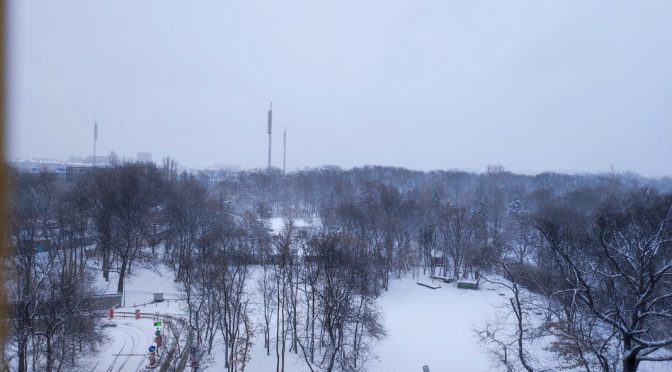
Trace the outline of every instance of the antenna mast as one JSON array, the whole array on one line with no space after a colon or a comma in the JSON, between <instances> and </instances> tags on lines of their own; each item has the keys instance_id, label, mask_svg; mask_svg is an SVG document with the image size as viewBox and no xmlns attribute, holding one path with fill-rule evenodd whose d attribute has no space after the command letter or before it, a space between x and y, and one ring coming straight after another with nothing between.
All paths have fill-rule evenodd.
<instances>
[{"instance_id":1,"label":"antenna mast","mask_svg":"<svg viewBox=\"0 0 672 372\"><path fill-rule=\"evenodd\" d=\"M286 170L286 127L285 127L283 135L283 175L285 174Z\"/></svg>"},{"instance_id":2,"label":"antenna mast","mask_svg":"<svg viewBox=\"0 0 672 372\"><path fill-rule=\"evenodd\" d=\"M96 165L96 144L98 137L98 128L97 119L94 119L94 138L93 157L93 166L95 169Z\"/></svg>"},{"instance_id":3,"label":"antenna mast","mask_svg":"<svg viewBox=\"0 0 672 372\"><path fill-rule=\"evenodd\" d=\"M268 141L268 164L267 168L269 172L271 169L271 144L272 124L272 102L271 102L269 111L268 112L268 121L267 125Z\"/></svg>"}]
</instances>

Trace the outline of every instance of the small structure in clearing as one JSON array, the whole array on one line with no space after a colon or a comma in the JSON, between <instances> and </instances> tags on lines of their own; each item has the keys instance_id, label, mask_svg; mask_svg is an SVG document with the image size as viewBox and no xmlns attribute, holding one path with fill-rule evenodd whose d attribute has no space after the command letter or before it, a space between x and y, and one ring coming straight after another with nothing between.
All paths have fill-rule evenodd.
<instances>
[{"instance_id":1,"label":"small structure in clearing","mask_svg":"<svg viewBox=\"0 0 672 372\"><path fill-rule=\"evenodd\" d=\"M457 282L457 288L462 289L466 289L477 290L478 288L478 283L475 281L466 280L462 280Z\"/></svg>"}]
</instances>

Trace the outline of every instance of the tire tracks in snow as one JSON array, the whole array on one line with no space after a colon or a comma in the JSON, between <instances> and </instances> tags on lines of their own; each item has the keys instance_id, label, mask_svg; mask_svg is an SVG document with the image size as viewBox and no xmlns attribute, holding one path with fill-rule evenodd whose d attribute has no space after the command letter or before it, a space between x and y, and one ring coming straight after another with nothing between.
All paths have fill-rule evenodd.
<instances>
[{"instance_id":1,"label":"tire tracks in snow","mask_svg":"<svg viewBox=\"0 0 672 372\"><path fill-rule=\"evenodd\" d=\"M135 353L146 353L148 349L143 349L143 339L145 340L144 344L147 347L153 343L151 337L150 333L152 328L144 328L136 324L129 324L130 327L137 330L136 335L143 335L138 337L137 341L136 346L142 349L135 351L135 345L133 349ZM136 356L135 358L140 359L138 364L135 370L139 371L143 369L147 358L143 356L142 357Z\"/></svg>"},{"instance_id":2,"label":"tire tracks in snow","mask_svg":"<svg viewBox=\"0 0 672 372\"><path fill-rule=\"evenodd\" d=\"M135 349L136 339L134 332L132 332L124 328L120 330L127 336L131 336L130 337L131 341L130 350L125 350L127 355L128 354L130 353ZM122 372L124 367L131 357L132 356L125 356L122 363L117 370L118 372ZM122 325L124 326L124 327L130 324L126 323ZM128 341L125 341L125 347L128 343ZM129 340L127 339L129 338L125 337L126 340Z\"/></svg>"}]
</instances>

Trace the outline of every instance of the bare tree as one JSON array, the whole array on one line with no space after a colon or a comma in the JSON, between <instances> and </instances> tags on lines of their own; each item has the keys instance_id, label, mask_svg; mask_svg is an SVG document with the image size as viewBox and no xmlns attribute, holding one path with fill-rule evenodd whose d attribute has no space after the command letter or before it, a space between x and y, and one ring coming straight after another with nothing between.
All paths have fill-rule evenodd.
<instances>
[{"instance_id":1,"label":"bare tree","mask_svg":"<svg viewBox=\"0 0 672 372\"><path fill-rule=\"evenodd\" d=\"M379 320L374 301L379 293L373 287L367 266L371 263L361 242L347 235L328 234L316 238L311 243L312 253L318 258L319 272L315 285L315 291L320 312L318 316L323 333L316 349L318 356L310 355L303 342L299 342L305 360L311 370L334 371L347 371L360 368L370 352L369 341L378 339L385 334Z\"/></svg>"},{"instance_id":2,"label":"bare tree","mask_svg":"<svg viewBox=\"0 0 672 372\"><path fill-rule=\"evenodd\" d=\"M163 213L166 230L164 234L165 246L164 262L176 272L176 279L181 281L183 274L183 267L189 260L197 240L203 232L207 217L205 213L207 209L206 202L208 197L206 188L197 181L193 176L184 174L182 178L167 185L167 199L165 208Z\"/></svg>"},{"instance_id":3,"label":"bare tree","mask_svg":"<svg viewBox=\"0 0 672 372\"><path fill-rule=\"evenodd\" d=\"M90 350L101 342L95 331L95 318L92 312L92 275L85 269L85 255L83 251L83 240L86 234L87 208L77 194L60 189L53 174L44 173L39 175L25 174L15 175L14 184L18 191L14 194L13 203L14 214L11 223L11 241L15 251L8 259L9 273L7 287L10 301L12 342L17 358L16 369L22 372L30 369L51 371L77 367L79 360L74 357L84 350Z\"/></svg>"},{"instance_id":4,"label":"bare tree","mask_svg":"<svg viewBox=\"0 0 672 372\"><path fill-rule=\"evenodd\" d=\"M488 323L484 329L477 330L479 341L489 346L491 352L495 358L495 362L510 371L524 370L528 372L537 371L541 368L535 368L530 345L538 341L539 337L530 319L530 314L535 306L532 296L523 288L519 282L518 272L511 270L506 261L502 260L499 265L505 277L501 279L484 277L485 281L493 284L506 291L510 295L508 303L503 306L503 312L500 319ZM507 329L509 324L513 324L513 329Z\"/></svg>"},{"instance_id":5,"label":"bare tree","mask_svg":"<svg viewBox=\"0 0 672 372\"><path fill-rule=\"evenodd\" d=\"M157 216L155 209L159 202L160 192L159 178L156 169L151 163L139 164L125 164L104 172L112 172L107 184L102 186L104 191L108 187L111 191L100 194L100 205L105 209L99 212L109 218L105 225L100 225L99 236L103 236L110 241L104 241L118 260L116 270L119 275L117 287L118 292L123 292L126 275L134 261L142 257L143 239L150 233L149 228Z\"/></svg>"},{"instance_id":6,"label":"bare tree","mask_svg":"<svg viewBox=\"0 0 672 372\"><path fill-rule=\"evenodd\" d=\"M46 228L51 217L52 201L55 190L55 178L53 174L44 173L39 175L25 174L14 174L13 185L15 191L12 202L13 216L11 223L10 238L15 251L8 264L13 277L9 282L8 297L12 306L12 318L13 324L12 339L15 345L18 361L17 366L19 372L28 371L28 364L29 342L34 332L34 322L41 309L42 304L41 296L48 284L42 268L51 264L52 258L44 260L44 254L39 255L40 250L51 249L47 246L50 242L47 237Z\"/></svg>"},{"instance_id":7,"label":"bare tree","mask_svg":"<svg viewBox=\"0 0 672 372\"><path fill-rule=\"evenodd\" d=\"M446 205L442 208L440 216L441 222L440 229L442 237L443 250L445 258L450 258L452 265L452 275L456 278L460 278L466 275L466 264L470 261L470 257L474 252L476 246L485 242L479 234L479 216L472 210L465 206ZM445 266L443 275L447 274Z\"/></svg>"},{"instance_id":8,"label":"bare tree","mask_svg":"<svg viewBox=\"0 0 672 372\"><path fill-rule=\"evenodd\" d=\"M563 278L572 293L576 309L594 317L618 334L621 351L622 371L627 372L636 371L641 361L663 361L672 360L669 348L672 343L672 316L669 312L672 302L672 256L670 248L672 243L672 200L670 195L660 195L649 188L628 195L624 200L614 199L609 202L596 214L592 228L588 230L574 227L567 219L570 215L562 207L545 211L537 217L537 227L565 268Z\"/></svg>"}]
</instances>

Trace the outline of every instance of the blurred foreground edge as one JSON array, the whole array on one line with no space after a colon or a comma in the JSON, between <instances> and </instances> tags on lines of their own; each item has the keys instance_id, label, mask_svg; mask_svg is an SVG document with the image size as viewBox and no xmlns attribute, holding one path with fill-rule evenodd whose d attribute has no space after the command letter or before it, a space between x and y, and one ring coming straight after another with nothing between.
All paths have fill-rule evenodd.
<instances>
[{"instance_id":1,"label":"blurred foreground edge","mask_svg":"<svg viewBox=\"0 0 672 372\"><path fill-rule=\"evenodd\" d=\"M6 56L7 56L6 49L7 42L6 38L8 34L6 29L8 22L6 22L6 1L0 0L0 28L1 32L0 43L0 153L0 258L0 296L0 319L6 319L6 302L5 281L7 274L5 266L6 257L9 255L9 249L6 232L9 226L7 206L8 195L7 192L7 165L5 157L5 134L6 112L7 69ZM7 321L0 323L0 359L4 365L5 357L4 353L5 345L5 338L7 334Z\"/></svg>"}]
</instances>

